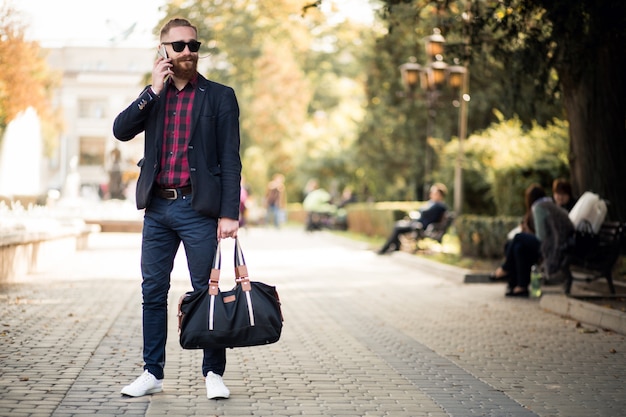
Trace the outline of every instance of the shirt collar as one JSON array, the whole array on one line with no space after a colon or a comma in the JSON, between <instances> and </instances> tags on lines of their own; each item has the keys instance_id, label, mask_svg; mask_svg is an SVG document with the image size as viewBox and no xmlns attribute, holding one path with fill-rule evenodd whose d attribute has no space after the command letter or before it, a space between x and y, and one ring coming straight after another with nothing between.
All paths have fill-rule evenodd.
<instances>
[{"instance_id":1,"label":"shirt collar","mask_svg":"<svg viewBox=\"0 0 626 417\"><path fill-rule=\"evenodd\" d=\"M194 89L198 86L199 82L199 77L197 71L194 76L193 76L191 80L189 80L187 84L192 86L191 87ZM174 85L171 79L172 78L167 77L169 78L166 81L166 86L168 89L171 85L173 87Z\"/></svg>"}]
</instances>

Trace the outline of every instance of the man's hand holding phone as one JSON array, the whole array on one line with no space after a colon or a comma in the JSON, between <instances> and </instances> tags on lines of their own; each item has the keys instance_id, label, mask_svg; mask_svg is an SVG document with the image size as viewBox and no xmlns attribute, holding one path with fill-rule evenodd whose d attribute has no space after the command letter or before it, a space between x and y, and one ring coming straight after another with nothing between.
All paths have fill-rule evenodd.
<instances>
[{"instance_id":1,"label":"man's hand holding phone","mask_svg":"<svg viewBox=\"0 0 626 417\"><path fill-rule=\"evenodd\" d=\"M171 68L172 66L171 61L168 57L165 45L160 45L158 51L158 55L157 59L154 64L152 74L152 89L158 96L163 89L166 81L170 74L172 74Z\"/></svg>"}]
</instances>

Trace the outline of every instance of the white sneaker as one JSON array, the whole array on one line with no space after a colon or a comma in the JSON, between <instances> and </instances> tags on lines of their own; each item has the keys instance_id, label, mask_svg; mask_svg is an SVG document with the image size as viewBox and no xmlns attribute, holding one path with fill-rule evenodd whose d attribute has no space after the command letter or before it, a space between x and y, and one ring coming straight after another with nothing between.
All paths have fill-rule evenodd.
<instances>
[{"instance_id":1,"label":"white sneaker","mask_svg":"<svg viewBox=\"0 0 626 417\"><path fill-rule=\"evenodd\" d=\"M145 370L144 373L129 385L125 386L121 391L121 394L133 397L137 397L160 392L163 390L162 383L163 385L163 380L157 380L155 376Z\"/></svg>"},{"instance_id":2,"label":"white sneaker","mask_svg":"<svg viewBox=\"0 0 626 417\"><path fill-rule=\"evenodd\" d=\"M205 381L207 392L207 399L214 399L222 398L226 399L229 398L230 392L228 388L225 385L221 376L210 371L206 376Z\"/></svg>"}]
</instances>

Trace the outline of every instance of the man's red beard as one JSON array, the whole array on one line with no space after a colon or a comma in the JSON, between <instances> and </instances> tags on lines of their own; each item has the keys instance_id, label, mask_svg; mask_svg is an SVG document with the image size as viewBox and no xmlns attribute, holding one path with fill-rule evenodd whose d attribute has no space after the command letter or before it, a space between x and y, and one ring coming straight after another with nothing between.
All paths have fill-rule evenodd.
<instances>
[{"instance_id":1,"label":"man's red beard","mask_svg":"<svg viewBox=\"0 0 626 417\"><path fill-rule=\"evenodd\" d=\"M193 78L197 71L197 63L198 59L197 56L185 56L172 61L172 70L175 76L180 79L189 80Z\"/></svg>"}]
</instances>

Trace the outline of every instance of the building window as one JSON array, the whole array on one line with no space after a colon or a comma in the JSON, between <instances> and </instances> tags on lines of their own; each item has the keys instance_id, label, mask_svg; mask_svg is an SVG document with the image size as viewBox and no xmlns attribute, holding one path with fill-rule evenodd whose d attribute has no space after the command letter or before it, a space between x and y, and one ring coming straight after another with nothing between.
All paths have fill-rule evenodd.
<instances>
[{"instance_id":1,"label":"building window","mask_svg":"<svg viewBox=\"0 0 626 417\"><path fill-rule=\"evenodd\" d=\"M79 165L84 166L91 166L98 165L103 166L105 162L106 137L97 137L85 136L79 138L79 148L80 152L79 157Z\"/></svg>"},{"instance_id":2,"label":"building window","mask_svg":"<svg viewBox=\"0 0 626 417\"><path fill-rule=\"evenodd\" d=\"M107 100L103 99L79 99L79 118L84 119L101 119L106 117Z\"/></svg>"}]
</instances>

